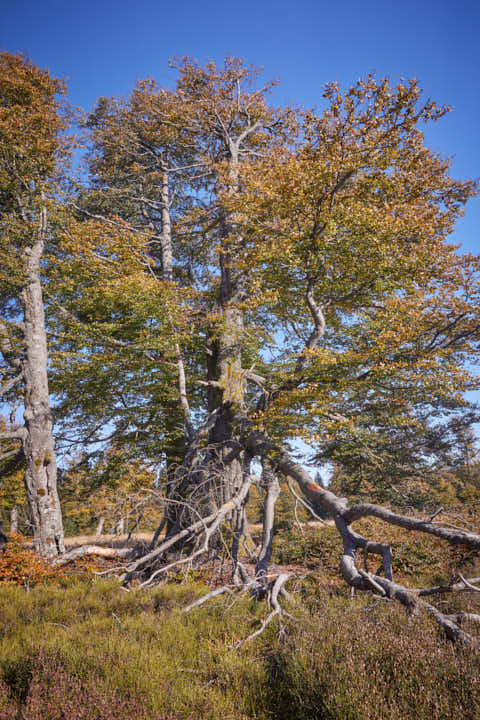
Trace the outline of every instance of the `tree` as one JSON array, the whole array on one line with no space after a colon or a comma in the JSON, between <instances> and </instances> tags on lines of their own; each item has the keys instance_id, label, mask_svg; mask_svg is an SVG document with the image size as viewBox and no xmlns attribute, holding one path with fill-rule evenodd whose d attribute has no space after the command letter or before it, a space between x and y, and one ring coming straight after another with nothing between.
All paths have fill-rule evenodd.
<instances>
[{"instance_id":1,"label":"tree","mask_svg":"<svg viewBox=\"0 0 480 720\"><path fill-rule=\"evenodd\" d=\"M162 427L174 429L181 442L159 444L169 466L166 500L167 539L130 565L126 576L146 575L150 583L175 563L190 562L210 549L224 521L230 522L234 581L262 593L269 591L276 614L285 577L265 586L279 474L296 481L310 508L333 515L345 546L341 571L352 586L391 595L410 607L417 602L411 593L393 582L389 547L363 539L349 527L357 519L366 515L479 548L480 537L405 517L369 503L352 506L312 480L288 452L288 443L300 436L313 443L319 458L348 459L343 446L372 458L377 447L406 427L412 434L432 412L444 417L476 381L464 362L479 352L479 258L458 255L447 240L468 198L476 192L475 182L452 180L448 163L425 146L421 125L438 120L446 111L431 101L423 102L416 80L395 85L370 75L342 94L336 85L326 86L324 112L274 108L267 100L272 84L258 88L258 72L229 57L222 68L186 59L179 64L176 90L163 90L150 81L140 83L126 103L102 100L90 118L92 184L77 197L79 226L93 219L128 232L128 241L112 247L97 238L90 241L91 257L100 257L107 277L109 260L115 268L109 286L115 301L90 304L84 327L110 327L109 335L94 341L103 354L110 342L127 354L139 349L135 372L141 375L151 362L167 363L169 369L161 379L135 391L142 417L162 418ZM263 540L255 578L249 578L238 557L254 457L261 460L266 499ZM132 314L125 306L118 259L141 237L139 287L144 288ZM136 426L131 402L120 404L121 386L110 392L118 419L123 417L132 432L116 429L130 443L140 427L148 434L149 423ZM383 556L383 576L356 569L354 552L360 548ZM140 337L152 339L152 331L167 342L156 357L142 355ZM74 315L72 301L84 303L86 287L80 284L62 298L67 317ZM431 612L452 636L463 638L461 630L433 608ZM86 399L73 397L67 382L65 406L73 413ZM169 312L153 311L149 291L164 298ZM181 310L188 315L187 328L180 320ZM170 425L172 404L179 410ZM186 551L169 562L168 554ZM432 442L431 454L442 450Z\"/></svg>"},{"instance_id":2,"label":"tree","mask_svg":"<svg viewBox=\"0 0 480 720\"><path fill-rule=\"evenodd\" d=\"M94 530L96 535L101 535L103 531L121 533L131 533L138 530L140 524L149 528L156 527L159 521L158 513L155 509L157 492L154 474L136 459L129 459L124 450L111 443L95 460L78 458L63 474L60 494L65 524L80 534Z\"/></svg>"},{"instance_id":3,"label":"tree","mask_svg":"<svg viewBox=\"0 0 480 720\"><path fill-rule=\"evenodd\" d=\"M0 348L2 359L2 395L5 401L14 401L16 389L21 388L24 424L2 432L0 438L19 442L26 463L25 482L34 533L35 548L44 556L53 557L64 551L62 519L57 491L57 471L47 373L48 361L42 281L42 259L51 235L49 216L56 205L60 167L67 155L62 133L67 126L57 98L65 92L62 83L20 56L2 53L0 57L0 138L2 146L0 161L0 266Z\"/></svg>"}]
</instances>

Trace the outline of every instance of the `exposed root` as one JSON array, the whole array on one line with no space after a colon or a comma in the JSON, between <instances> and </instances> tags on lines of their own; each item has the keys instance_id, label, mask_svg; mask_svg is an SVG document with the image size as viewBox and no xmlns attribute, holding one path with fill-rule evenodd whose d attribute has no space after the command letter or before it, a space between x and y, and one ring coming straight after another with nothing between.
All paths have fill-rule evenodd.
<instances>
[{"instance_id":1,"label":"exposed root","mask_svg":"<svg viewBox=\"0 0 480 720\"><path fill-rule=\"evenodd\" d=\"M278 597L284 585L291 575L284 573L277 577L277 579L270 584L267 595L267 600L272 609L271 611L263 621L260 628L246 638L235 645L234 648L237 649L262 634L266 628L272 621L276 617L278 617L279 627L279 640L283 640L285 636L285 630L283 622L283 615L292 619L291 615L283 610L279 602Z\"/></svg>"},{"instance_id":2,"label":"exposed root","mask_svg":"<svg viewBox=\"0 0 480 720\"><path fill-rule=\"evenodd\" d=\"M222 586L203 596L184 608L184 612L187 614L192 610L206 603L212 599L226 593L233 594L235 588L227 586Z\"/></svg>"}]
</instances>

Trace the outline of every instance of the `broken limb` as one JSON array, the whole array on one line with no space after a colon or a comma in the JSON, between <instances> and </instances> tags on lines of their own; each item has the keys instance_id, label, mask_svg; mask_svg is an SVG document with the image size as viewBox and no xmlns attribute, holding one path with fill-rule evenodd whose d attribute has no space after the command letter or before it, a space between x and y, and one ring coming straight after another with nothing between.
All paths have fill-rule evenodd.
<instances>
[{"instance_id":1,"label":"broken limb","mask_svg":"<svg viewBox=\"0 0 480 720\"><path fill-rule=\"evenodd\" d=\"M476 645L478 641L462 630L452 617L442 613L435 607L420 599L421 591L411 590L393 581L391 548L387 544L370 542L351 529L350 524L363 517L374 516L390 524L400 526L412 531L428 533L447 540L451 543L480 549L480 536L474 533L440 526L431 522L400 515L378 505L366 504L359 504L349 508L346 499L338 497L333 493L314 482L304 468L293 461L285 450L260 432L250 432L244 439L246 447L253 457L267 458L273 468L296 481L308 502L329 512L334 518L336 526L342 538L343 550L340 565L343 578L353 588L372 591L400 602L409 612L414 612L423 607L438 623L449 639L465 644ZM364 561L366 566L368 553L379 554L382 558L382 564L377 574L373 575L367 569L359 571L356 566L356 549L364 549ZM480 590L475 584L461 577L462 587L471 591ZM384 576L379 575L383 570Z\"/></svg>"},{"instance_id":2,"label":"broken limb","mask_svg":"<svg viewBox=\"0 0 480 720\"><path fill-rule=\"evenodd\" d=\"M67 564L79 558L89 555L111 558L117 558L126 557L131 554L131 548L111 548L94 545L86 545L75 549L53 560L53 565L59 567Z\"/></svg>"}]
</instances>

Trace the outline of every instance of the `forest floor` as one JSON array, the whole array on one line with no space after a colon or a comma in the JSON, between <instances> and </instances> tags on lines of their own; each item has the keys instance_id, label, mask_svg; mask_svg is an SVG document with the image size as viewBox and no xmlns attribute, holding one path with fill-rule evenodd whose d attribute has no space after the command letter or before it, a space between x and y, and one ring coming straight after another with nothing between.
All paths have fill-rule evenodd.
<instances>
[{"instance_id":1,"label":"forest floor","mask_svg":"<svg viewBox=\"0 0 480 720\"><path fill-rule=\"evenodd\" d=\"M141 542L150 543L153 538L154 532L136 532L127 534L117 534L107 533L99 535L92 534L74 535L65 537L65 547L71 549L88 544L106 545L112 547L122 547L129 543ZM334 520L326 520L321 522L317 521L309 521L302 523L302 526L308 529L320 529L324 527L334 527ZM250 534L258 536L262 531L262 523L255 523L248 526Z\"/></svg>"},{"instance_id":2,"label":"forest floor","mask_svg":"<svg viewBox=\"0 0 480 720\"><path fill-rule=\"evenodd\" d=\"M285 607L291 615L280 634L277 618L255 639L244 642L260 626L269 609L246 595L224 595L186 614L184 608L220 582L218 564L170 575L164 584L150 589L122 589L117 579L94 575L109 566L89 560L47 577L26 575L24 555L16 581L0 576L0 720L168 720L206 719L217 720L412 720L477 720L480 716L480 657L478 651L452 646L424 613L409 617L401 607L364 592L352 597L338 572L339 543L335 529L328 527L280 528L271 572L289 571L293 575L287 587L294 601ZM409 586L422 586L447 581L456 567L469 575L480 574L478 555L453 549L428 536L420 539L400 529L387 530L375 521L364 521L360 530L393 543L395 578ZM445 596L440 607L479 611L479 596L464 594L460 597Z\"/></svg>"}]
</instances>

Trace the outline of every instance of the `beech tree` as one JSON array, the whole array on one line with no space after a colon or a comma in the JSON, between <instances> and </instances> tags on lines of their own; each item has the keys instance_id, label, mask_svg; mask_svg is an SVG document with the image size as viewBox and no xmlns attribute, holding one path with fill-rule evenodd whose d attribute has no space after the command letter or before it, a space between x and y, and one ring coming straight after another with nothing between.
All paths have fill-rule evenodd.
<instances>
[{"instance_id":1,"label":"beech tree","mask_svg":"<svg viewBox=\"0 0 480 720\"><path fill-rule=\"evenodd\" d=\"M394 584L389 546L363 538L350 527L358 519L371 514L385 521L479 549L479 535L412 518L372 504L353 504L320 486L292 457L289 447L298 436L310 442L320 459L348 444L372 459L379 436L403 427L421 431L421 419L434 409L441 415L463 404L463 394L477 382L465 363L479 352L479 258L459 254L447 240L476 184L450 178L449 164L426 146L421 125L439 120L447 110L423 99L416 80L396 84L368 75L343 94L334 83L325 87L323 112L276 107L268 101L273 84L258 85L259 72L230 57L221 68L187 59L179 63L176 89L164 90L150 80L140 82L126 101L102 99L88 119L91 182L77 194L75 223L68 229L71 245L57 294L59 324L64 323L59 347L66 357L81 357L74 369L60 362L54 372L65 422L93 410L88 434L113 427L115 438L165 462L165 515L148 553L128 563L124 582L138 576L146 586L172 567L193 562L228 543L221 530L228 523L233 585L270 598L272 610L266 621L281 615L280 599L288 576L267 579L272 546L274 509L281 475L295 482L311 512L332 514L343 541L342 574L351 586L395 598L411 609L419 604L419 595ZM253 578L242 564L238 549L246 528L246 504L251 483L260 482L266 490L262 545ZM421 601L452 638L469 640L456 621ZM368 552L381 555L382 569L371 574L366 563ZM261 480L251 473L254 458L262 462ZM356 568L356 551L365 552L365 569ZM100 400L97 370L102 378Z\"/></svg>"},{"instance_id":2,"label":"beech tree","mask_svg":"<svg viewBox=\"0 0 480 720\"><path fill-rule=\"evenodd\" d=\"M0 390L3 402L12 402L12 428L0 431L0 439L14 441L15 446L5 452L13 458L23 453L25 464L25 484L34 533L35 548L43 555L52 557L64 552L62 519L57 491L57 470L47 372L48 358L42 283L42 259L51 235L49 216L57 201L57 182L60 166L67 154L61 135L67 124L61 110L58 98L65 92L62 83L21 56L2 53L0 59L0 341L2 384ZM22 408L24 423L19 425L17 409ZM21 395L16 405L17 391Z\"/></svg>"}]
</instances>

